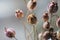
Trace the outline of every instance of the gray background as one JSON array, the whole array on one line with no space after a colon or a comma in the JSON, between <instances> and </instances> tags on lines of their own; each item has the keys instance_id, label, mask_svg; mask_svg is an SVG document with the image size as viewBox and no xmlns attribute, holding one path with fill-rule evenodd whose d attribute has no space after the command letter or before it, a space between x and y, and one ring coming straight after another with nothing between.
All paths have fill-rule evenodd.
<instances>
[{"instance_id":1,"label":"gray background","mask_svg":"<svg viewBox=\"0 0 60 40\"><path fill-rule=\"evenodd\" d=\"M18 9L22 9L23 10L25 15L26 15L26 10L27 10L26 6L24 2L24 0L0 0L0 40L14 40L16 39L11 39L5 36L4 31L4 27L10 28L11 27L15 29L16 33L16 38L19 40L25 40L25 36L24 32L23 25L21 22L21 20L17 19L15 16L15 10ZM43 23L42 16L43 13L46 12L48 5L51 0L37 0L37 5L35 10L34 11L35 15L36 14L39 24L37 24L38 33L39 32L41 32L42 28L41 28ZM29 25L26 21L26 27L30 29L31 29L31 25ZM57 11L58 15L60 15L60 13L59 13L60 9L60 8L59 9L58 12ZM23 21L27 19L26 18L22 18ZM58 1L59 4L60 3L60 1L60 0L58 0ZM29 0L26 1L28 2ZM59 6L60 7L60 6L60 4L59 5L58 3Z\"/></svg>"}]
</instances>

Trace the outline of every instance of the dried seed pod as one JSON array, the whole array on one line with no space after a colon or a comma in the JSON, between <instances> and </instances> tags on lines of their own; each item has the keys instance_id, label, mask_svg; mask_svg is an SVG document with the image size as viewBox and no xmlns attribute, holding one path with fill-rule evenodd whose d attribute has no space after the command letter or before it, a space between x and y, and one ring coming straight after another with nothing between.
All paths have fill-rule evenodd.
<instances>
[{"instance_id":1,"label":"dried seed pod","mask_svg":"<svg viewBox=\"0 0 60 40\"><path fill-rule=\"evenodd\" d=\"M57 32L53 32L52 39L53 40L58 40L57 37Z\"/></svg>"},{"instance_id":2,"label":"dried seed pod","mask_svg":"<svg viewBox=\"0 0 60 40\"><path fill-rule=\"evenodd\" d=\"M58 4L59 3L52 1L49 6L48 8L48 12L51 13L56 13L58 10Z\"/></svg>"},{"instance_id":3,"label":"dried seed pod","mask_svg":"<svg viewBox=\"0 0 60 40\"><path fill-rule=\"evenodd\" d=\"M59 17L56 21L56 26L59 27L60 27L60 19Z\"/></svg>"},{"instance_id":4,"label":"dried seed pod","mask_svg":"<svg viewBox=\"0 0 60 40\"><path fill-rule=\"evenodd\" d=\"M50 39L52 35L48 32L50 31L45 31L43 35L43 38L46 39Z\"/></svg>"},{"instance_id":5,"label":"dried seed pod","mask_svg":"<svg viewBox=\"0 0 60 40\"><path fill-rule=\"evenodd\" d=\"M42 29L49 30L50 26L50 24L47 20L46 22L44 22L43 27L44 28Z\"/></svg>"},{"instance_id":6,"label":"dried seed pod","mask_svg":"<svg viewBox=\"0 0 60 40\"><path fill-rule=\"evenodd\" d=\"M43 14L43 18L44 22L47 21L48 21L49 17L47 12Z\"/></svg>"},{"instance_id":7,"label":"dried seed pod","mask_svg":"<svg viewBox=\"0 0 60 40\"><path fill-rule=\"evenodd\" d=\"M18 9L19 10L16 10L15 16L18 18L20 18L24 17L23 11Z\"/></svg>"},{"instance_id":8,"label":"dried seed pod","mask_svg":"<svg viewBox=\"0 0 60 40\"><path fill-rule=\"evenodd\" d=\"M11 28L5 28L5 33L7 37L11 38L15 37L15 33L16 34L14 30Z\"/></svg>"},{"instance_id":9,"label":"dried seed pod","mask_svg":"<svg viewBox=\"0 0 60 40\"><path fill-rule=\"evenodd\" d=\"M30 14L30 16L29 14L27 18L29 23L32 24L36 24L37 22L37 18L34 14Z\"/></svg>"},{"instance_id":10,"label":"dried seed pod","mask_svg":"<svg viewBox=\"0 0 60 40\"><path fill-rule=\"evenodd\" d=\"M30 0L27 5L28 10L31 11L34 9L35 9L36 5L37 4L35 0Z\"/></svg>"},{"instance_id":11,"label":"dried seed pod","mask_svg":"<svg viewBox=\"0 0 60 40\"><path fill-rule=\"evenodd\" d=\"M60 40L60 30L58 30L57 33L57 38Z\"/></svg>"}]
</instances>

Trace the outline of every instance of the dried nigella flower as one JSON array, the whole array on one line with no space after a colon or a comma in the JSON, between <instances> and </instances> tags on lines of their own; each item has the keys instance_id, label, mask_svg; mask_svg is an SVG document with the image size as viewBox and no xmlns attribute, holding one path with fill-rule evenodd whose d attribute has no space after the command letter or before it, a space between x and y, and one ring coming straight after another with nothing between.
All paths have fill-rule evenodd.
<instances>
[{"instance_id":1,"label":"dried nigella flower","mask_svg":"<svg viewBox=\"0 0 60 40\"><path fill-rule=\"evenodd\" d=\"M46 40L50 39L52 35L51 35L49 31L45 31L43 35L44 40Z\"/></svg>"},{"instance_id":2,"label":"dried nigella flower","mask_svg":"<svg viewBox=\"0 0 60 40\"><path fill-rule=\"evenodd\" d=\"M7 37L11 38L15 37L15 33L16 34L14 30L15 29L9 28L5 28L5 33Z\"/></svg>"},{"instance_id":3,"label":"dried nigella flower","mask_svg":"<svg viewBox=\"0 0 60 40\"><path fill-rule=\"evenodd\" d=\"M30 14L30 16L29 14L27 18L29 23L32 24L36 24L37 22L37 18L34 14Z\"/></svg>"},{"instance_id":4,"label":"dried nigella flower","mask_svg":"<svg viewBox=\"0 0 60 40\"><path fill-rule=\"evenodd\" d=\"M50 26L50 24L47 20L46 22L44 22L43 27L44 28L42 29L49 30Z\"/></svg>"},{"instance_id":5,"label":"dried nigella flower","mask_svg":"<svg viewBox=\"0 0 60 40\"><path fill-rule=\"evenodd\" d=\"M47 21L48 21L49 17L47 12L43 14L43 18L44 22Z\"/></svg>"},{"instance_id":6,"label":"dried nigella flower","mask_svg":"<svg viewBox=\"0 0 60 40\"><path fill-rule=\"evenodd\" d=\"M53 32L52 39L53 40L58 40L57 37L57 32Z\"/></svg>"},{"instance_id":7,"label":"dried nigella flower","mask_svg":"<svg viewBox=\"0 0 60 40\"><path fill-rule=\"evenodd\" d=\"M31 11L35 8L37 3L36 4L36 0L30 0L27 5L28 10Z\"/></svg>"},{"instance_id":8,"label":"dried nigella flower","mask_svg":"<svg viewBox=\"0 0 60 40\"><path fill-rule=\"evenodd\" d=\"M16 10L15 16L18 18L20 18L24 17L23 11L18 9L19 10Z\"/></svg>"},{"instance_id":9,"label":"dried nigella flower","mask_svg":"<svg viewBox=\"0 0 60 40\"><path fill-rule=\"evenodd\" d=\"M48 12L52 14L52 13L56 13L58 10L58 3L53 1L52 1L49 6L48 8Z\"/></svg>"},{"instance_id":10,"label":"dried nigella flower","mask_svg":"<svg viewBox=\"0 0 60 40\"><path fill-rule=\"evenodd\" d=\"M60 27L60 19L59 17L56 21L56 26L59 27Z\"/></svg>"}]
</instances>

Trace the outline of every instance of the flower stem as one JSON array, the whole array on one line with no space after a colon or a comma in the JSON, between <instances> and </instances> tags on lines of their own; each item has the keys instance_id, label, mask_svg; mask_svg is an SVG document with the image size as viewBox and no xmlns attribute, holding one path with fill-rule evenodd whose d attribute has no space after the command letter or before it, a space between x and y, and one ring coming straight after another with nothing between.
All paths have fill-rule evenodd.
<instances>
[{"instance_id":1,"label":"flower stem","mask_svg":"<svg viewBox=\"0 0 60 40\"><path fill-rule=\"evenodd\" d=\"M34 40L38 40L38 38L37 31L35 25L33 25L33 29L34 35Z\"/></svg>"},{"instance_id":2,"label":"flower stem","mask_svg":"<svg viewBox=\"0 0 60 40\"><path fill-rule=\"evenodd\" d=\"M15 40L19 40L15 37L14 36Z\"/></svg>"}]
</instances>

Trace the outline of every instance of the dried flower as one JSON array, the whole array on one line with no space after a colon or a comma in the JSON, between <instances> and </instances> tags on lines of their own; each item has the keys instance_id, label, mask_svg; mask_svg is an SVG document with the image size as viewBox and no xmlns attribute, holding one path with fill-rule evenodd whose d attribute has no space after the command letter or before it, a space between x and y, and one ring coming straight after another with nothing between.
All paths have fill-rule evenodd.
<instances>
[{"instance_id":1,"label":"dried flower","mask_svg":"<svg viewBox=\"0 0 60 40\"><path fill-rule=\"evenodd\" d=\"M35 0L30 0L27 5L28 10L31 11L35 8L37 3L36 2Z\"/></svg>"},{"instance_id":2,"label":"dried flower","mask_svg":"<svg viewBox=\"0 0 60 40\"><path fill-rule=\"evenodd\" d=\"M49 6L48 8L48 12L51 13L56 13L58 10L58 3L57 3L53 1L52 1Z\"/></svg>"},{"instance_id":3,"label":"dried flower","mask_svg":"<svg viewBox=\"0 0 60 40\"><path fill-rule=\"evenodd\" d=\"M32 24L36 24L37 23L37 19L35 15L34 14L30 14L30 16L29 14L27 18L29 23Z\"/></svg>"},{"instance_id":4,"label":"dried flower","mask_svg":"<svg viewBox=\"0 0 60 40\"><path fill-rule=\"evenodd\" d=\"M50 24L47 20L45 23L44 21L43 28L43 29L48 30L50 28Z\"/></svg>"},{"instance_id":5,"label":"dried flower","mask_svg":"<svg viewBox=\"0 0 60 40\"><path fill-rule=\"evenodd\" d=\"M15 16L18 18L20 18L24 17L23 11L18 9L19 10L16 10Z\"/></svg>"},{"instance_id":6,"label":"dried flower","mask_svg":"<svg viewBox=\"0 0 60 40\"><path fill-rule=\"evenodd\" d=\"M5 33L7 37L11 38L15 37L15 33L16 34L14 30L11 28L5 28Z\"/></svg>"},{"instance_id":7,"label":"dried flower","mask_svg":"<svg viewBox=\"0 0 60 40\"><path fill-rule=\"evenodd\" d=\"M44 23L46 20L47 22L49 18L48 13L44 13L43 16Z\"/></svg>"},{"instance_id":8,"label":"dried flower","mask_svg":"<svg viewBox=\"0 0 60 40\"><path fill-rule=\"evenodd\" d=\"M50 31L45 31L43 35L43 38L46 39L50 39L52 35L48 32Z\"/></svg>"}]
</instances>

